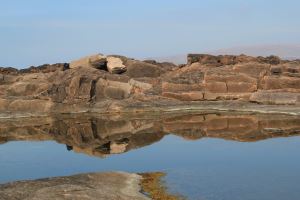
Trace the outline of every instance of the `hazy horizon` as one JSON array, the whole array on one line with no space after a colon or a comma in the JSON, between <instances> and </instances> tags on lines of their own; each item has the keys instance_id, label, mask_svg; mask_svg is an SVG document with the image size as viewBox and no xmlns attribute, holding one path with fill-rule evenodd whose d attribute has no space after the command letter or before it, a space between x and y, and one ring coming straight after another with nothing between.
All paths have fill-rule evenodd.
<instances>
[{"instance_id":1,"label":"hazy horizon","mask_svg":"<svg viewBox=\"0 0 300 200\"><path fill-rule=\"evenodd\" d=\"M56 0L48 1L31 0L25 1L14 0L7 2L2 2L0 10L0 29L1 33L0 66L9 66L23 68L32 65L38 65L46 63L65 62L87 55L100 52L107 54L119 54L136 58L159 57L167 57L177 55L183 55L193 52L200 53L221 51L227 49L261 46L289 46L293 49L293 46L300 47L300 14L298 10L300 2L295 0L280 1L276 0L268 0L264 1L254 0L250 2L243 0L234 0L222 1L218 0L206 1L189 0L185 1L173 0L160 1L156 0L150 1L142 0L106 1L86 0L60 1ZM287 50L287 54L292 54L294 50Z\"/></svg>"}]
</instances>

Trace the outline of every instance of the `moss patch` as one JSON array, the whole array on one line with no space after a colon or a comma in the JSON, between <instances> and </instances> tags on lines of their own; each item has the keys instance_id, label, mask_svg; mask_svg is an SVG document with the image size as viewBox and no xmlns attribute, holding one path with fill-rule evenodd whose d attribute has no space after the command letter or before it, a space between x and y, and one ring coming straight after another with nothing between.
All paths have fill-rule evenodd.
<instances>
[{"instance_id":1,"label":"moss patch","mask_svg":"<svg viewBox=\"0 0 300 200\"><path fill-rule=\"evenodd\" d=\"M177 195L169 194L166 187L163 184L161 179L167 174L160 172L154 172L152 173L142 173L140 174L143 178L141 182L141 186L144 192L148 194L151 199L156 200L183 200L184 198L179 195Z\"/></svg>"}]
</instances>

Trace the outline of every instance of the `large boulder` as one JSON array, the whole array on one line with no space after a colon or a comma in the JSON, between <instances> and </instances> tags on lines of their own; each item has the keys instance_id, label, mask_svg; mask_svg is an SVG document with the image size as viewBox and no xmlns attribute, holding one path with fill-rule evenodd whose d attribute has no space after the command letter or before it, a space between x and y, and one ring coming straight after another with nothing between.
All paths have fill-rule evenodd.
<instances>
[{"instance_id":1,"label":"large boulder","mask_svg":"<svg viewBox=\"0 0 300 200\"><path fill-rule=\"evenodd\" d=\"M123 63L123 62L120 58L116 57L107 57L107 68L110 73L115 74L120 74L125 72L126 71L126 67Z\"/></svg>"},{"instance_id":2,"label":"large boulder","mask_svg":"<svg viewBox=\"0 0 300 200\"><path fill-rule=\"evenodd\" d=\"M79 67L90 67L94 68L101 69L105 70L107 65L107 60L106 56L105 56L101 54L95 54L97 55L88 56L81 58L77 60L71 62L69 67L72 69Z\"/></svg>"},{"instance_id":3,"label":"large boulder","mask_svg":"<svg viewBox=\"0 0 300 200\"><path fill-rule=\"evenodd\" d=\"M101 54L95 54L97 55L87 56L82 58L78 60L72 61L70 64L70 68L72 69L80 67L87 68L94 68L102 70L108 71L113 74L120 74L125 72L126 70L126 66L124 65L122 60L121 57L115 56L108 56L108 57Z\"/></svg>"}]
</instances>

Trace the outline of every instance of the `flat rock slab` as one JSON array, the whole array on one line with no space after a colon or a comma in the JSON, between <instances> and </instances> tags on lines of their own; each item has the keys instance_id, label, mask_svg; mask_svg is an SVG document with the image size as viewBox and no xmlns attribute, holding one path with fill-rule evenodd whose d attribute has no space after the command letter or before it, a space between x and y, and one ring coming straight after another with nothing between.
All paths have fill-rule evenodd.
<instances>
[{"instance_id":1,"label":"flat rock slab","mask_svg":"<svg viewBox=\"0 0 300 200\"><path fill-rule=\"evenodd\" d=\"M125 200L145 200L149 199L141 193L140 182L142 177L136 174L133 174L121 172L110 172L106 173L95 173L83 174L66 177L49 178L30 181L19 181L0 185L0 200L48 200L52 199L59 200Z\"/></svg>"}]
</instances>

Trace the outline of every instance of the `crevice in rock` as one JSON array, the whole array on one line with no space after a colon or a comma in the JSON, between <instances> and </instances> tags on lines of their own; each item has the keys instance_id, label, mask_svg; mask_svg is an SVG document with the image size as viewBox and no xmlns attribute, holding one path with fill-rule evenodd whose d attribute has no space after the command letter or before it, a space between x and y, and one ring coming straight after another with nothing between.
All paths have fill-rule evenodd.
<instances>
[{"instance_id":1,"label":"crevice in rock","mask_svg":"<svg viewBox=\"0 0 300 200\"><path fill-rule=\"evenodd\" d=\"M94 100L96 95L96 86L97 80L93 80L91 84L90 95L90 101L89 99L90 102Z\"/></svg>"}]
</instances>

